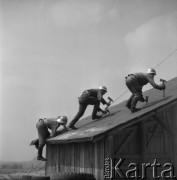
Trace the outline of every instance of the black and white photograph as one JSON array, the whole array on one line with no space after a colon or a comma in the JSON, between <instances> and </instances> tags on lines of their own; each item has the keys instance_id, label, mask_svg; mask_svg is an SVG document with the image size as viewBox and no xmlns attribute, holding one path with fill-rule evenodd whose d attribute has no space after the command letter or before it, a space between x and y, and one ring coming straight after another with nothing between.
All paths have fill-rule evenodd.
<instances>
[{"instance_id":1,"label":"black and white photograph","mask_svg":"<svg viewBox=\"0 0 177 180\"><path fill-rule=\"evenodd\" d=\"M104 180L145 179L149 180L162 179L177 179L177 33L177 0L0 0L0 180Z\"/></svg>"}]
</instances>

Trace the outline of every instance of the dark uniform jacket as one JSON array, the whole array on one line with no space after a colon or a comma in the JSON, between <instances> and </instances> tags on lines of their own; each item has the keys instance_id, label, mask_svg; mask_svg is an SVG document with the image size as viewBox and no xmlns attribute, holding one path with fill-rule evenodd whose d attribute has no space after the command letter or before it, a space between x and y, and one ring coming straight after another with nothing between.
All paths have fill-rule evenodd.
<instances>
[{"instance_id":1,"label":"dark uniform jacket","mask_svg":"<svg viewBox=\"0 0 177 180\"><path fill-rule=\"evenodd\" d=\"M55 134L57 130L60 125L60 124L57 120L57 118L46 118L48 119L44 118L43 121L44 119L44 123L47 127L47 128L51 130L51 137L55 136Z\"/></svg>"},{"instance_id":2,"label":"dark uniform jacket","mask_svg":"<svg viewBox=\"0 0 177 180\"><path fill-rule=\"evenodd\" d=\"M100 89L87 89L89 90L85 90L80 97L80 101L81 99L83 101L88 99L89 98L94 98L98 100L103 104L104 104L105 106L106 102L103 97L101 93Z\"/></svg>"},{"instance_id":3,"label":"dark uniform jacket","mask_svg":"<svg viewBox=\"0 0 177 180\"><path fill-rule=\"evenodd\" d=\"M149 83L154 87L154 88L162 90L161 89L161 87L154 82L154 79L152 75L148 73L140 73L142 72L133 74L136 78L141 86L143 86Z\"/></svg>"}]
</instances>

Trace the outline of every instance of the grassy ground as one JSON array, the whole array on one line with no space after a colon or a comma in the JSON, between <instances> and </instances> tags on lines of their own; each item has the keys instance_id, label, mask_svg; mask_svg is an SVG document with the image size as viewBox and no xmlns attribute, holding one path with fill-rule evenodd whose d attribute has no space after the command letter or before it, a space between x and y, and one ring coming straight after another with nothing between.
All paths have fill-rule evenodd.
<instances>
[{"instance_id":1,"label":"grassy ground","mask_svg":"<svg viewBox=\"0 0 177 180\"><path fill-rule=\"evenodd\" d=\"M39 175L40 176L45 175L45 171L43 170L39 170L41 171L35 171L31 172L33 171L29 172L31 171L27 172L17 172L13 173L15 172L10 173L9 171L8 174L6 170L6 172L1 172L0 170L0 180L21 180L23 175Z\"/></svg>"}]
</instances>

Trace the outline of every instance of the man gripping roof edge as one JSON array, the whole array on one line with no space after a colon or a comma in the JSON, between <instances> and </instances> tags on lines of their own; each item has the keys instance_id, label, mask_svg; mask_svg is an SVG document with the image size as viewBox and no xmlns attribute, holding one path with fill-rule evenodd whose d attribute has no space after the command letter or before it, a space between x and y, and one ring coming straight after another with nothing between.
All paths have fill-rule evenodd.
<instances>
[{"instance_id":1,"label":"man gripping roof edge","mask_svg":"<svg viewBox=\"0 0 177 180\"><path fill-rule=\"evenodd\" d=\"M101 111L103 114L106 113L105 111L100 108L100 102L104 105L110 106L110 103L106 102L104 98L103 99L103 95L107 92L107 88L104 86L100 86L99 89L91 89L85 90L79 98L79 110L75 117L73 119L69 124L68 128L75 129L73 130L78 129L74 126L78 120L82 117L88 105L94 105L93 111L92 114L92 118L93 120L98 119L103 116L99 116L98 117L97 112Z\"/></svg>"},{"instance_id":2,"label":"man gripping roof edge","mask_svg":"<svg viewBox=\"0 0 177 180\"><path fill-rule=\"evenodd\" d=\"M147 73L143 73L141 72L133 74L129 74L126 78L126 84L128 88L132 94L128 100L126 104L126 107L131 110L132 113L136 112L142 109L140 108L136 108L136 103L137 105L138 101L143 102L146 100L143 98L142 91L143 86L149 83L156 89L160 90L164 90L166 85L162 84L159 85L154 82L154 77L156 74L156 73L155 69L151 68L150 67L147 71Z\"/></svg>"},{"instance_id":3,"label":"man gripping roof edge","mask_svg":"<svg viewBox=\"0 0 177 180\"><path fill-rule=\"evenodd\" d=\"M38 153L37 160L46 161L46 159L42 156L43 148L44 147L46 143L46 139L50 137L54 137L56 133L56 132L60 125L62 125L67 132L67 130L66 125L68 120L66 116L59 116L56 118L49 118L39 119L38 124L37 122L36 126L38 133L39 142L38 149ZM50 133L48 129L52 130L51 131L51 135Z\"/></svg>"}]
</instances>

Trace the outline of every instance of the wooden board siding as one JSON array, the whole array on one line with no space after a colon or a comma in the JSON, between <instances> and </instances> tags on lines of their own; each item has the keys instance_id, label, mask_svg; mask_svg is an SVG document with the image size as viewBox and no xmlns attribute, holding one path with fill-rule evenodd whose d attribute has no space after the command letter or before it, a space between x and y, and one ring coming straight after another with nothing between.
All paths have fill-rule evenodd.
<instances>
[{"instance_id":1,"label":"wooden board siding","mask_svg":"<svg viewBox=\"0 0 177 180\"><path fill-rule=\"evenodd\" d=\"M167 121L172 123L169 123L170 129L172 132L172 149L173 159L173 163L175 166L176 172L177 170L177 104L175 105L170 108L168 108L167 118L170 119Z\"/></svg>"},{"instance_id":2,"label":"wooden board siding","mask_svg":"<svg viewBox=\"0 0 177 180\"><path fill-rule=\"evenodd\" d=\"M97 180L103 180L103 176L104 158L104 140L94 143L87 142L85 143L75 143L67 144L55 145L57 144L51 145L47 145L47 156L46 171L46 175L50 175L51 173L60 172L82 172L94 174L96 178L97 176Z\"/></svg>"},{"instance_id":3,"label":"wooden board siding","mask_svg":"<svg viewBox=\"0 0 177 180\"><path fill-rule=\"evenodd\" d=\"M51 173L58 172L58 168L57 170L58 164L58 158L57 160L58 155L56 154L61 154L58 150L57 146L51 145L47 145L46 152L47 161L46 164L46 170L45 174L48 175Z\"/></svg>"},{"instance_id":4,"label":"wooden board siding","mask_svg":"<svg viewBox=\"0 0 177 180\"><path fill-rule=\"evenodd\" d=\"M60 144L60 150L63 148L64 150L63 154L64 156L64 160L63 165L64 163L63 169L61 169L61 171L70 172L72 169L72 165L73 163L72 162L73 158L72 160L73 155L72 152L72 148L73 144L68 144L64 146L64 149Z\"/></svg>"},{"instance_id":5,"label":"wooden board siding","mask_svg":"<svg viewBox=\"0 0 177 180\"><path fill-rule=\"evenodd\" d=\"M95 142L95 170L94 174L97 180L103 180L104 178L104 139L100 141L99 140L96 144Z\"/></svg>"},{"instance_id":6,"label":"wooden board siding","mask_svg":"<svg viewBox=\"0 0 177 180\"><path fill-rule=\"evenodd\" d=\"M81 157L80 153L81 149L79 145L77 144L75 144L74 149L74 171L77 172L81 172L80 169L80 165Z\"/></svg>"},{"instance_id":7,"label":"wooden board siding","mask_svg":"<svg viewBox=\"0 0 177 180\"><path fill-rule=\"evenodd\" d=\"M95 155L94 150L94 144L92 143L85 143L84 146L84 151L83 149L84 155L84 164L83 168L84 166L83 172L90 173L92 174L93 172L94 167L95 169L94 163L94 159Z\"/></svg>"}]
</instances>

